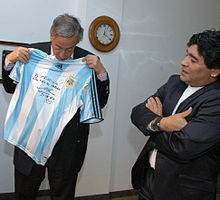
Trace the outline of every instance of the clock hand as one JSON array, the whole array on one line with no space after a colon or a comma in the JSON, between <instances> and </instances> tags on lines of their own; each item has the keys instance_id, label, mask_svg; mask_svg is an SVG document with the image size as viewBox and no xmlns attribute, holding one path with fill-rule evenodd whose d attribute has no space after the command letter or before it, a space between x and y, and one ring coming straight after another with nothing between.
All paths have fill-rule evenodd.
<instances>
[{"instance_id":1,"label":"clock hand","mask_svg":"<svg viewBox=\"0 0 220 200\"><path fill-rule=\"evenodd\" d=\"M103 35L106 36L105 31L107 29L104 29Z\"/></svg>"},{"instance_id":2,"label":"clock hand","mask_svg":"<svg viewBox=\"0 0 220 200\"><path fill-rule=\"evenodd\" d=\"M104 36L110 40L112 39L106 35Z\"/></svg>"}]
</instances>

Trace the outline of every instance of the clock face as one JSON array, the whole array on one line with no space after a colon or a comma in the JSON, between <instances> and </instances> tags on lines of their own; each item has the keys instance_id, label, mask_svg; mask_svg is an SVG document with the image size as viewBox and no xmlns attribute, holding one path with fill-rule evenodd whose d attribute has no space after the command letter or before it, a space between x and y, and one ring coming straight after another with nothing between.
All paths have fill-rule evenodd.
<instances>
[{"instance_id":1,"label":"clock face","mask_svg":"<svg viewBox=\"0 0 220 200\"><path fill-rule=\"evenodd\" d=\"M99 42L104 45L108 45L109 44L113 41L114 37L114 32L111 26L107 24L103 24L99 26L97 30L97 37Z\"/></svg>"},{"instance_id":2,"label":"clock face","mask_svg":"<svg viewBox=\"0 0 220 200\"><path fill-rule=\"evenodd\" d=\"M110 51L116 47L119 41L120 37L120 31L118 25L115 21L115 20L107 16L100 16L95 19L94 19L90 25L89 30L89 39L93 47L98 50L103 52L107 52Z\"/></svg>"}]
</instances>

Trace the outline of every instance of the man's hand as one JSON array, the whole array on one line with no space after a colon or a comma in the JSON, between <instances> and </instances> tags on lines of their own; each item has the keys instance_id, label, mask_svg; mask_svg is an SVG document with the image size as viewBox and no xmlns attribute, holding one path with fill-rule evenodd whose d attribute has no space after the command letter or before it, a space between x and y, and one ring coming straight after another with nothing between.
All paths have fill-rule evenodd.
<instances>
[{"instance_id":1,"label":"man's hand","mask_svg":"<svg viewBox=\"0 0 220 200\"><path fill-rule=\"evenodd\" d=\"M18 48L14 50L14 51L7 55L7 60L13 63L18 62L16 61L21 61L21 62L26 64L27 63L28 63L30 57L30 53L31 53L29 49L24 47L18 47Z\"/></svg>"},{"instance_id":2,"label":"man's hand","mask_svg":"<svg viewBox=\"0 0 220 200\"><path fill-rule=\"evenodd\" d=\"M192 111L192 107L189 108L189 109L181 113L179 113L166 117L162 118L160 122L160 129L167 132L180 131L183 127L187 125L188 122L186 121L185 117L187 117Z\"/></svg>"},{"instance_id":3,"label":"man's hand","mask_svg":"<svg viewBox=\"0 0 220 200\"><path fill-rule=\"evenodd\" d=\"M84 62L84 61L88 64L89 68L93 68L97 74L102 74L106 72L106 70L97 56L93 55L89 55L91 54L87 55L88 56L84 57L82 61Z\"/></svg>"},{"instance_id":4,"label":"man's hand","mask_svg":"<svg viewBox=\"0 0 220 200\"><path fill-rule=\"evenodd\" d=\"M162 116L162 113L163 109L162 104L159 98L158 97L152 98L154 97L151 97L147 100L146 107L156 114L160 116Z\"/></svg>"}]
</instances>

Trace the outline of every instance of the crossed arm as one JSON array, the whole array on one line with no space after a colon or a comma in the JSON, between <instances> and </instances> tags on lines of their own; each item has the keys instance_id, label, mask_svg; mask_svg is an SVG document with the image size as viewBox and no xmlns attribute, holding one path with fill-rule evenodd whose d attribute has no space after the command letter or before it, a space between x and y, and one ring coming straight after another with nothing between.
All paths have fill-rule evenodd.
<instances>
[{"instance_id":1,"label":"crossed arm","mask_svg":"<svg viewBox=\"0 0 220 200\"><path fill-rule=\"evenodd\" d=\"M172 76L155 94L144 102L132 108L131 119L134 125L144 134L150 136L154 144L153 148L157 148L161 152L173 159L182 162L187 162L200 156L216 147L220 147L220 97L219 88L210 86L211 89L203 89L198 98L191 98L188 102L187 109L179 113L172 115L172 106L169 105L169 101L173 103L172 99L173 91L179 91L182 85L178 81L178 76ZM160 122L160 132L154 132L148 129L148 125L160 116L164 117Z\"/></svg>"},{"instance_id":2,"label":"crossed arm","mask_svg":"<svg viewBox=\"0 0 220 200\"><path fill-rule=\"evenodd\" d=\"M160 128L162 131L171 132L176 131L180 131L183 127L187 125L187 122L185 118L186 117L192 112L192 108L191 107L187 110L181 113L176 114L168 116L169 117L164 117L162 116L163 106L159 98L157 97L151 97L147 100L146 107L149 109L154 113L159 116L163 117L162 120L161 118L160 124ZM152 123L152 124L156 121L155 118ZM153 129L153 126L150 127Z\"/></svg>"}]
</instances>

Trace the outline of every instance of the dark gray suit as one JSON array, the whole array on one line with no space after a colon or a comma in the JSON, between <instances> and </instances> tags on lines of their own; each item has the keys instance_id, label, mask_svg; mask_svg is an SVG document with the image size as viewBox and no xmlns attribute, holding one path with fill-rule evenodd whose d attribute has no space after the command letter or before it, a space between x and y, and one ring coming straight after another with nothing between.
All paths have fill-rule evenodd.
<instances>
[{"instance_id":1,"label":"dark gray suit","mask_svg":"<svg viewBox=\"0 0 220 200\"><path fill-rule=\"evenodd\" d=\"M150 136L149 140L144 147L132 169L132 184L135 189L141 188L145 182L146 174L149 167L149 151L155 148L158 149L156 163L156 167L154 171L154 179L151 190L154 200L214 200L216 197L216 183L220 168L220 81L217 81L202 88L183 101L179 106L176 113L182 112L192 107L192 113L186 119L188 123L181 131L167 132L153 132L147 129L147 126L157 115L145 107L146 101L133 108L131 116L132 121L137 128L143 133ZM159 97L163 105L163 117L170 116L174 108L187 85L181 81L179 75L174 75L152 96Z\"/></svg>"}]
</instances>

